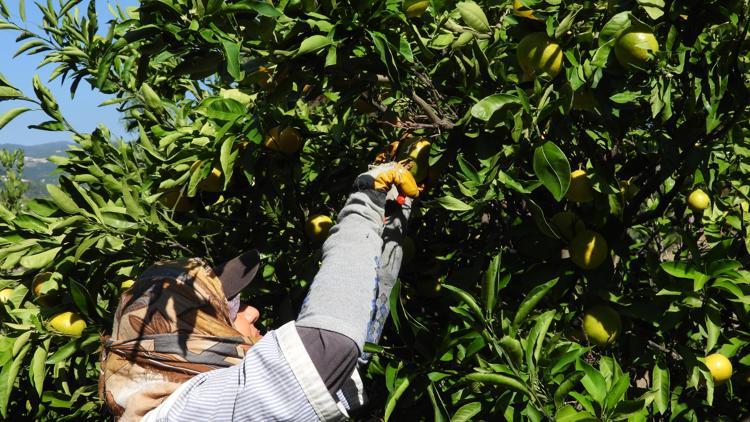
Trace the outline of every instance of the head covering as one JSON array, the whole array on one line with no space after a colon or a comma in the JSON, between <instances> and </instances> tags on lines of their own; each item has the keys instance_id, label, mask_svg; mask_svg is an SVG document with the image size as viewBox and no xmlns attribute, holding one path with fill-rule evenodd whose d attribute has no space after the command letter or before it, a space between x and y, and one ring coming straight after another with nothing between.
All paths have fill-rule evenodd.
<instances>
[{"instance_id":1,"label":"head covering","mask_svg":"<svg viewBox=\"0 0 750 422\"><path fill-rule=\"evenodd\" d=\"M134 285L121 296L114 320L112 335L105 339L101 359L101 371L99 383L99 393L114 415L122 421L138 420L149 411L156 407L184 382L197 374L239 363L255 340L244 336L234 328L226 291L231 292L238 301L237 293L249 283L257 271L257 264L252 263L258 252L253 251L221 265L222 279L200 259L194 258L158 263L147 269Z\"/></svg>"}]
</instances>

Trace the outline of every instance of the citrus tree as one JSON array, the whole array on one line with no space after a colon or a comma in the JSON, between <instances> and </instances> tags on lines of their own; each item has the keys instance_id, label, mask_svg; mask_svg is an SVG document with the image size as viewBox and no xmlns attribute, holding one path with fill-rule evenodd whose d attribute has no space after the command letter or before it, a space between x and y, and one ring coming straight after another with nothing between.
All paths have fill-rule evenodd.
<instances>
[{"instance_id":1,"label":"citrus tree","mask_svg":"<svg viewBox=\"0 0 750 422\"><path fill-rule=\"evenodd\" d=\"M0 100L19 104L0 117L0 127L33 107L49 116L36 129L69 133L76 144L64 157L52 157L61 170L59 186L48 186L49 198L30 200L20 212L1 209L0 259L3 332L0 338L0 413L58 420L101 419L96 383L100 335L107 335L119 293L147 266L159 259L199 255L217 263L253 246L263 251L265 268L248 293L269 328L293 318L318 265L325 230L348 194L352 179L385 149L413 159L410 167L425 188L405 246L412 253L390 300L392 320L365 373L371 403L354 418L462 420L737 420L748 412L750 250L748 104L748 5L746 1L650 0L593 1L301 0L142 0L139 8L119 10L108 28L98 28L95 1L71 0L38 4L45 18L37 32L21 28L17 17L0 1L0 29L18 32L19 54L35 55L75 94L81 83L112 97L104 105L118 108L130 134L114 140L106 126L85 134L70 125L42 80L34 78L34 93L22 93L0 77Z\"/></svg>"}]
</instances>

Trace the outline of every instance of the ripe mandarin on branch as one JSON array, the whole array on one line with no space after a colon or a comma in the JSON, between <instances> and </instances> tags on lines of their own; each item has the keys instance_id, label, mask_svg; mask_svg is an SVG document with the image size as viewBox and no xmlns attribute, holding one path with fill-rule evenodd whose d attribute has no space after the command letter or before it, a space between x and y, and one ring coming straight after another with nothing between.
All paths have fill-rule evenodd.
<instances>
[{"instance_id":1,"label":"ripe mandarin on branch","mask_svg":"<svg viewBox=\"0 0 750 422\"><path fill-rule=\"evenodd\" d=\"M596 268L603 263L609 254L608 246L604 237L600 234L592 230L584 230L576 235L570 243L569 248L571 261L580 268L588 270Z\"/></svg>"},{"instance_id":2,"label":"ripe mandarin on branch","mask_svg":"<svg viewBox=\"0 0 750 422\"><path fill-rule=\"evenodd\" d=\"M718 353L710 354L705 358L705 362L712 376L715 385L721 385L731 378L733 370L731 361L723 355Z\"/></svg>"},{"instance_id":3,"label":"ripe mandarin on branch","mask_svg":"<svg viewBox=\"0 0 750 422\"><path fill-rule=\"evenodd\" d=\"M397 160L402 161L407 160L405 166L412 174L417 183L421 182L427 177L429 169L429 159L431 147L431 143L427 140L423 138L411 138L401 142L398 149Z\"/></svg>"},{"instance_id":4,"label":"ripe mandarin on branch","mask_svg":"<svg viewBox=\"0 0 750 422\"><path fill-rule=\"evenodd\" d=\"M80 336L87 325L85 321L77 314L73 312L67 311L53 316L48 323L49 328L62 334L76 337Z\"/></svg>"},{"instance_id":5,"label":"ripe mandarin on branch","mask_svg":"<svg viewBox=\"0 0 750 422\"><path fill-rule=\"evenodd\" d=\"M267 148L287 155L291 155L297 152L302 148L304 141L301 134L297 129L290 127L281 128L280 126L276 126L269 131L266 137L264 144Z\"/></svg>"}]
</instances>

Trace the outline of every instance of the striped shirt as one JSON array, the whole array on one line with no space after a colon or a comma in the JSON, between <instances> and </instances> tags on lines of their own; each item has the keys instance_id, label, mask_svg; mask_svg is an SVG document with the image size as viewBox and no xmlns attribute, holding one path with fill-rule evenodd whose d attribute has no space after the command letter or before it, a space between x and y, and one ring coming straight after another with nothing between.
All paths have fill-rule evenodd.
<instances>
[{"instance_id":1,"label":"striped shirt","mask_svg":"<svg viewBox=\"0 0 750 422\"><path fill-rule=\"evenodd\" d=\"M143 417L142 422L193 421L335 421L348 419L347 410L365 404L361 380L356 370L350 379L338 393L336 398L332 397L316 370L296 330L294 322L290 322L276 330L271 331L259 342L253 346L240 364L230 367L199 374L181 386L158 407Z\"/></svg>"}]
</instances>

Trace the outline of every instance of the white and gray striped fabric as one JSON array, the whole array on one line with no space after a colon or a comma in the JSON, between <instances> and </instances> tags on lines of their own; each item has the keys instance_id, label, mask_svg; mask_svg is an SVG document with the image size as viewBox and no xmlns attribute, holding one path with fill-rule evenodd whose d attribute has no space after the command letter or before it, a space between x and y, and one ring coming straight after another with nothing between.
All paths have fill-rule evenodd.
<instances>
[{"instance_id":1,"label":"white and gray striped fabric","mask_svg":"<svg viewBox=\"0 0 750 422\"><path fill-rule=\"evenodd\" d=\"M349 406L361 406L364 400L361 381L355 369L351 382L346 383L339 395L346 398L337 402L328 391L309 357L297 332L293 321L269 333L259 342L253 346L239 365L208 372L198 375L180 387L161 405L147 414L142 422L193 421L207 422L212 421L335 421L347 419Z\"/></svg>"}]
</instances>

